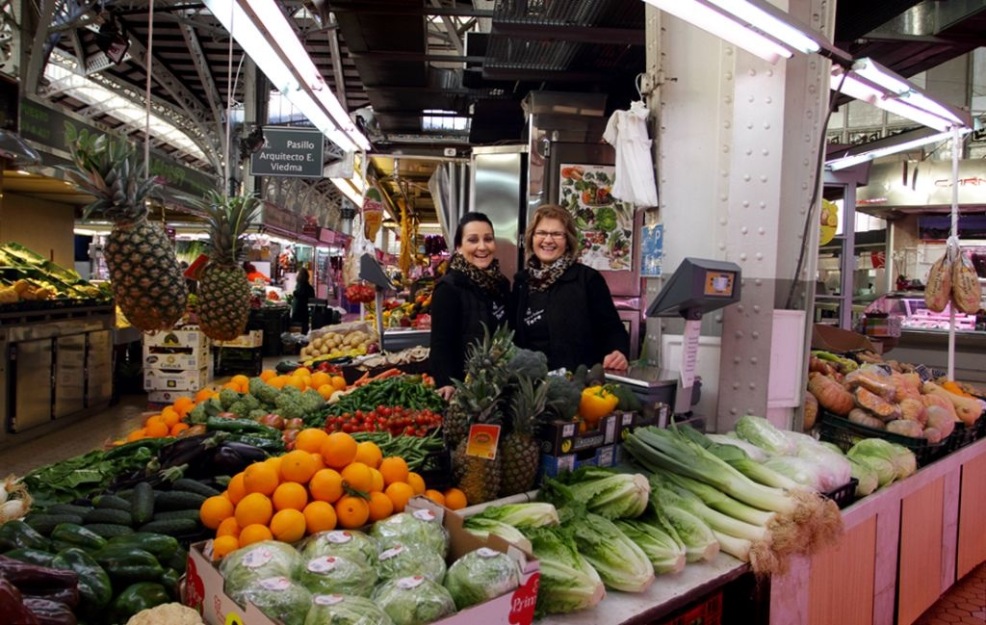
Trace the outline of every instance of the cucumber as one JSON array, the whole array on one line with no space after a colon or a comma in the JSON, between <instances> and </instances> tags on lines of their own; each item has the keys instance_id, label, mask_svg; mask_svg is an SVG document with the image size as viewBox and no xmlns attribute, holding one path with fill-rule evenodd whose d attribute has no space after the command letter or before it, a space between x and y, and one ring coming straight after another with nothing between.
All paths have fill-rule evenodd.
<instances>
[{"instance_id":1,"label":"cucumber","mask_svg":"<svg viewBox=\"0 0 986 625\"><path fill-rule=\"evenodd\" d=\"M19 561L44 567L51 567L55 555L45 551L28 548L21 548L8 551L3 554L6 557L15 559Z\"/></svg>"},{"instance_id":2,"label":"cucumber","mask_svg":"<svg viewBox=\"0 0 986 625\"><path fill-rule=\"evenodd\" d=\"M113 579L130 583L142 581L151 581L159 579L164 570L154 555L142 549L126 546L108 546L94 554L95 559Z\"/></svg>"},{"instance_id":3,"label":"cucumber","mask_svg":"<svg viewBox=\"0 0 986 625\"><path fill-rule=\"evenodd\" d=\"M151 520L154 512L154 491L150 484L146 482L140 482L134 488L132 493L130 510L134 524L143 524Z\"/></svg>"},{"instance_id":4,"label":"cucumber","mask_svg":"<svg viewBox=\"0 0 986 625\"><path fill-rule=\"evenodd\" d=\"M197 493L182 491L158 491L155 495L155 511L179 510L199 509L207 497Z\"/></svg>"},{"instance_id":5,"label":"cucumber","mask_svg":"<svg viewBox=\"0 0 986 625\"><path fill-rule=\"evenodd\" d=\"M83 515L67 514L37 514L31 513L23 520L29 525L38 532L43 535L50 534L54 527L62 523L70 523L81 524L83 521Z\"/></svg>"},{"instance_id":6,"label":"cucumber","mask_svg":"<svg viewBox=\"0 0 986 625\"><path fill-rule=\"evenodd\" d=\"M187 478L182 478L175 481L172 485L174 490L195 493L206 497L217 496L221 494L218 490L199 481Z\"/></svg>"},{"instance_id":7,"label":"cucumber","mask_svg":"<svg viewBox=\"0 0 986 625\"><path fill-rule=\"evenodd\" d=\"M58 503L50 506L45 509L45 513L50 514L67 514L83 516L90 511L93 507L76 505L72 504Z\"/></svg>"},{"instance_id":8,"label":"cucumber","mask_svg":"<svg viewBox=\"0 0 986 625\"><path fill-rule=\"evenodd\" d=\"M104 523L92 523L84 526L87 530L107 539L115 537L134 533L133 528L129 525L124 525Z\"/></svg>"},{"instance_id":9,"label":"cucumber","mask_svg":"<svg viewBox=\"0 0 986 625\"><path fill-rule=\"evenodd\" d=\"M139 529L140 532L150 532L168 535L179 534L185 532L190 532L200 528L200 522L190 519L175 519L173 520L155 520L143 525Z\"/></svg>"},{"instance_id":10,"label":"cucumber","mask_svg":"<svg viewBox=\"0 0 986 625\"><path fill-rule=\"evenodd\" d=\"M131 511L131 503L125 499L121 497L113 495L99 495L93 499L93 503L96 508L103 509L115 509L127 511Z\"/></svg>"},{"instance_id":11,"label":"cucumber","mask_svg":"<svg viewBox=\"0 0 986 625\"><path fill-rule=\"evenodd\" d=\"M200 521L200 513L198 509L190 509L188 510L181 510L160 512L155 514L152 519L154 521L166 521L180 519L190 519L196 521Z\"/></svg>"},{"instance_id":12,"label":"cucumber","mask_svg":"<svg viewBox=\"0 0 986 625\"><path fill-rule=\"evenodd\" d=\"M63 523L54 528L51 535L52 543L55 549L59 551L69 547L77 547L89 551L96 551L105 547L107 543L107 539L92 531L76 524L67 523Z\"/></svg>"},{"instance_id":13,"label":"cucumber","mask_svg":"<svg viewBox=\"0 0 986 625\"><path fill-rule=\"evenodd\" d=\"M94 608L102 608L108 605L113 595L111 581L107 573L94 558L83 550L78 548L69 548L61 551L55 556L51 565L54 568L69 570L75 572L78 576L78 583L79 593L85 605Z\"/></svg>"},{"instance_id":14,"label":"cucumber","mask_svg":"<svg viewBox=\"0 0 986 625\"><path fill-rule=\"evenodd\" d=\"M174 538L165 534L145 532L138 532L132 534L111 538L107 545L115 547L122 546L141 549L153 554L162 562L168 561L179 549L179 542Z\"/></svg>"},{"instance_id":15,"label":"cucumber","mask_svg":"<svg viewBox=\"0 0 986 625\"><path fill-rule=\"evenodd\" d=\"M41 550L48 550L51 542L36 529L22 520L14 519L0 525L0 550L27 548Z\"/></svg>"},{"instance_id":16,"label":"cucumber","mask_svg":"<svg viewBox=\"0 0 986 625\"><path fill-rule=\"evenodd\" d=\"M133 525L132 517L129 511L110 508L105 509L94 509L85 515L83 518L86 524L95 523L109 523L121 525Z\"/></svg>"}]
</instances>

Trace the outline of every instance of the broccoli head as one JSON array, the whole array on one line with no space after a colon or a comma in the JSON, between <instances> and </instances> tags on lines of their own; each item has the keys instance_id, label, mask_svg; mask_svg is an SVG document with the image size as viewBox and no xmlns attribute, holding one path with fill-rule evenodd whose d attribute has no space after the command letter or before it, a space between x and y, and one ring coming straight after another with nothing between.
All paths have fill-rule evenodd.
<instances>
[{"instance_id":1,"label":"broccoli head","mask_svg":"<svg viewBox=\"0 0 986 625\"><path fill-rule=\"evenodd\" d=\"M552 375L547 378L548 387L547 391L546 412L559 419L570 420L578 413L581 396L581 388L565 377Z\"/></svg>"},{"instance_id":2,"label":"broccoli head","mask_svg":"<svg viewBox=\"0 0 986 625\"><path fill-rule=\"evenodd\" d=\"M547 356L544 353L537 351L520 348L517 348L507 367L516 379L527 378L533 381L543 380L548 374Z\"/></svg>"}]
</instances>

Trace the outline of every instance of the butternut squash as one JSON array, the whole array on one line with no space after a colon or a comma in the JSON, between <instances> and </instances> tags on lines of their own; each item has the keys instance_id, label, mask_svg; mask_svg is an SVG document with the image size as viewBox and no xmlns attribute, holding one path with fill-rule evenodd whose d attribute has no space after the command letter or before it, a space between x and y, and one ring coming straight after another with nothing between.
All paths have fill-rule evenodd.
<instances>
[{"instance_id":1,"label":"butternut squash","mask_svg":"<svg viewBox=\"0 0 986 625\"><path fill-rule=\"evenodd\" d=\"M887 401L878 395L862 387L857 387L853 394L857 406L865 409L872 413L877 417L885 421L890 421L900 418L900 410L897 405Z\"/></svg>"},{"instance_id":2,"label":"butternut squash","mask_svg":"<svg viewBox=\"0 0 986 625\"><path fill-rule=\"evenodd\" d=\"M978 399L967 398L956 395L939 386L932 382L928 381L923 384L922 388L923 394L946 398L951 403L954 408L956 416L967 426L972 426L977 419L983 414L983 406Z\"/></svg>"},{"instance_id":3,"label":"butternut squash","mask_svg":"<svg viewBox=\"0 0 986 625\"><path fill-rule=\"evenodd\" d=\"M819 404L817 399L811 392L805 393L803 415L803 431L807 432L812 429L817 419Z\"/></svg>"},{"instance_id":4,"label":"butternut squash","mask_svg":"<svg viewBox=\"0 0 986 625\"><path fill-rule=\"evenodd\" d=\"M901 400L898 405L901 413L901 418L919 423L923 426L927 423L926 408L923 402L917 398L908 397Z\"/></svg>"},{"instance_id":5,"label":"butternut squash","mask_svg":"<svg viewBox=\"0 0 986 625\"><path fill-rule=\"evenodd\" d=\"M825 375L813 371L809 376L808 389L816 398L820 406L833 413L840 416L846 416L853 407L853 397L840 383Z\"/></svg>"},{"instance_id":6,"label":"butternut squash","mask_svg":"<svg viewBox=\"0 0 986 625\"><path fill-rule=\"evenodd\" d=\"M900 419L890 421L886 425L887 431L892 433L915 438L923 438L923 428L917 422Z\"/></svg>"},{"instance_id":7,"label":"butternut squash","mask_svg":"<svg viewBox=\"0 0 986 625\"><path fill-rule=\"evenodd\" d=\"M874 429L881 430L887 429L883 421L862 408L853 408L848 415L848 420L853 423Z\"/></svg>"}]
</instances>

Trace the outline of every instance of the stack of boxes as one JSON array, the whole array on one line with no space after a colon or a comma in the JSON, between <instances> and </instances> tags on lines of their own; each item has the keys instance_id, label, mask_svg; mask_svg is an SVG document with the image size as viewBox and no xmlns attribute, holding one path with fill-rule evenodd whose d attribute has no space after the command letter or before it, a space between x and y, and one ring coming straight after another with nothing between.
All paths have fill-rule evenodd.
<instances>
[{"instance_id":1,"label":"stack of boxes","mask_svg":"<svg viewBox=\"0 0 986 625\"><path fill-rule=\"evenodd\" d=\"M212 377L212 369L210 357L210 341L197 326L186 326L185 328L143 335L143 348L144 389L148 392L148 402L162 404L171 403L180 396L192 397L201 389L208 385Z\"/></svg>"},{"instance_id":2,"label":"stack of boxes","mask_svg":"<svg viewBox=\"0 0 986 625\"><path fill-rule=\"evenodd\" d=\"M264 330L254 329L230 341L217 341L214 357L214 367L216 375L243 374L255 376L261 374L263 359L263 348Z\"/></svg>"}]
</instances>

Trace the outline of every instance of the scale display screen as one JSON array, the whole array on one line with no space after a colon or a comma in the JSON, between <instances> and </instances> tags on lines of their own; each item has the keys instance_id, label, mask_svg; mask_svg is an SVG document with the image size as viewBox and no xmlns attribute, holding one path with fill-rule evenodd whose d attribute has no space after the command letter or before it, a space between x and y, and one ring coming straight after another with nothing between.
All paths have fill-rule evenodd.
<instances>
[{"instance_id":1,"label":"scale display screen","mask_svg":"<svg viewBox=\"0 0 986 625\"><path fill-rule=\"evenodd\" d=\"M706 296L717 297L732 297L733 295L735 273L731 272L710 271L706 272L704 293Z\"/></svg>"},{"instance_id":2,"label":"scale display screen","mask_svg":"<svg viewBox=\"0 0 986 625\"><path fill-rule=\"evenodd\" d=\"M679 316L689 319L699 319L704 314L718 309L740 300L740 267L734 263L707 259L685 258L669 279L647 310L647 317L666 317Z\"/></svg>"}]
</instances>

